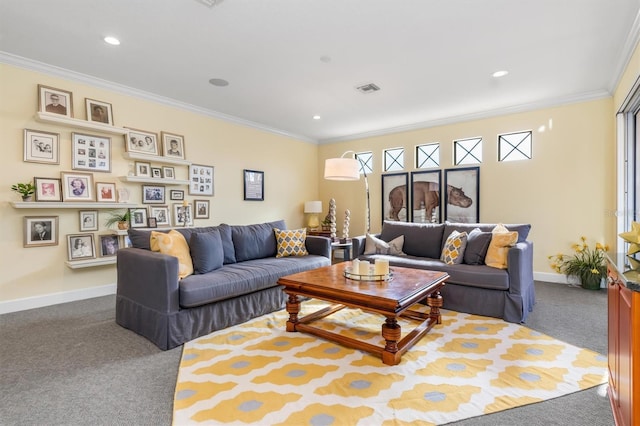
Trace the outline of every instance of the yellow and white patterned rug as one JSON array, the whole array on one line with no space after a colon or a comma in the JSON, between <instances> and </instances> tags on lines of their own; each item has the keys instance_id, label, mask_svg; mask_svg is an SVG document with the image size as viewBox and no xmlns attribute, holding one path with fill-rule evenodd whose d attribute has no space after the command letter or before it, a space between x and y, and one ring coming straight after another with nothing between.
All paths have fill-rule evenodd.
<instances>
[{"instance_id":1,"label":"yellow and white patterned rug","mask_svg":"<svg viewBox=\"0 0 640 426\"><path fill-rule=\"evenodd\" d=\"M185 343L175 392L173 422L175 426L191 424L274 425L437 425L550 399L606 383L606 357L591 351L573 346L519 325L492 318L457 313L443 310L443 323L436 326L403 356L400 365L386 366L378 357L309 335L284 331L288 314L283 310ZM320 321L324 328L381 345L380 328L384 317L346 309ZM303 303L302 315L315 311L326 304L313 300ZM403 335L411 331L411 322L402 320Z\"/></svg>"}]
</instances>

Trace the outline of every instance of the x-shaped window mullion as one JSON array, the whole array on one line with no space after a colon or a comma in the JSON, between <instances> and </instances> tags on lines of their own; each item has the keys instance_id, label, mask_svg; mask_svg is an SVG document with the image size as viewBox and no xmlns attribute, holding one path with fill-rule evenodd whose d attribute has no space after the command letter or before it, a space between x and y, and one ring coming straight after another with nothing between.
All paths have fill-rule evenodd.
<instances>
[{"instance_id":1,"label":"x-shaped window mullion","mask_svg":"<svg viewBox=\"0 0 640 426\"><path fill-rule=\"evenodd\" d=\"M398 154L394 157L392 152L387 151L386 153L387 159L390 159L391 161L387 166L387 170L391 169L394 163L400 168L403 168L402 164L400 164L399 159L402 154L403 154L402 150L398 150Z\"/></svg>"},{"instance_id":2,"label":"x-shaped window mullion","mask_svg":"<svg viewBox=\"0 0 640 426\"><path fill-rule=\"evenodd\" d=\"M468 150L459 142L458 145L461 149L465 151L466 153L458 162L458 164L462 164L463 160L469 155L474 158L477 162L482 162L471 152L480 144L481 140L482 139L477 139L475 145Z\"/></svg>"},{"instance_id":3,"label":"x-shaped window mullion","mask_svg":"<svg viewBox=\"0 0 640 426\"><path fill-rule=\"evenodd\" d=\"M517 151L521 153L524 156L528 158L529 156L519 149L519 147L529 136L529 134L526 134L521 140L514 145L513 143L512 143L507 139L501 136L500 138L505 142L511 146L512 148L508 153L503 156L503 159L507 158L512 152Z\"/></svg>"},{"instance_id":4,"label":"x-shaped window mullion","mask_svg":"<svg viewBox=\"0 0 640 426\"><path fill-rule=\"evenodd\" d=\"M438 165L437 160L436 162L434 158L433 160L433 156L439 147L435 146L434 146L430 154L426 152L425 148L419 147L420 152L426 156L426 157L423 162L421 162L418 166L418 168L422 168L426 162L427 163L430 160L432 160L434 164Z\"/></svg>"}]
</instances>

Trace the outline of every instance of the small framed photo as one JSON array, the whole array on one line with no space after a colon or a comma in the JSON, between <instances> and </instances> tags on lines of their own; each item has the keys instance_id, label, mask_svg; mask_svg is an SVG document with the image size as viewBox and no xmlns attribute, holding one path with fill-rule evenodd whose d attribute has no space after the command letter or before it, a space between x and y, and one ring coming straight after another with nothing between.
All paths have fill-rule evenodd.
<instances>
[{"instance_id":1,"label":"small framed photo","mask_svg":"<svg viewBox=\"0 0 640 426\"><path fill-rule=\"evenodd\" d=\"M167 157L177 158L181 159L185 159L184 140L184 136L169 133L165 132L161 132L163 151L163 155Z\"/></svg>"},{"instance_id":2,"label":"small framed photo","mask_svg":"<svg viewBox=\"0 0 640 426\"><path fill-rule=\"evenodd\" d=\"M135 168L136 176L145 177L151 177L151 167L150 163L146 162L142 162L136 161L135 164Z\"/></svg>"},{"instance_id":3,"label":"small framed photo","mask_svg":"<svg viewBox=\"0 0 640 426\"><path fill-rule=\"evenodd\" d=\"M95 201L95 197L93 191L93 178L92 174L88 173L61 172L63 201Z\"/></svg>"},{"instance_id":4,"label":"small framed photo","mask_svg":"<svg viewBox=\"0 0 640 426\"><path fill-rule=\"evenodd\" d=\"M112 110L112 104L88 98L85 98L87 121L92 122L105 124L113 126L114 124Z\"/></svg>"},{"instance_id":5,"label":"small framed photo","mask_svg":"<svg viewBox=\"0 0 640 426\"><path fill-rule=\"evenodd\" d=\"M162 178L162 169L159 167L151 167L151 177L154 178Z\"/></svg>"},{"instance_id":6,"label":"small framed photo","mask_svg":"<svg viewBox=\"0 0 640 426\"><path fill-rule=\"evenodd\" d=\"M197 219L209 219L209 204L210 206L209 200L194 200L194 218Z\"/></svg>"},{"instance_id":7,"label":"small framed photo","mask_svg":"<svg viewBox=\"0 0 640 426\"><path fill-rule=\"evenodd\" d=\"M148 217L147 220L147 227L150 228L156 228L158 227L156 218L154 217Z\"/></svg>"},{"instance_id":8,"label":"small framed photo","mask_svg":"<svg viewBox=\"0 0 640 426\"><path fill-rule=\"evenodd\" d=\"M193 224L192 217L191 204L181 203L173 203L173 212L174 226L183 226L181 227L189 226Z\"/></svg>"},{"instance_id":9,"label":"small framed photo","mask_svg":"<svg viewBox=\"0 0 640 426\"><path fill-rule=\"evenodd\" d=\"M39 104L38 111L43 112L62 115L71 118L73 117L73 111L72 92L38 84L38 100Z\"/></svg>"},{"instance_id":10,"label":"small framed photo","mask_svg":"<svg viewBox=\"0 0 640 426\"><path fill-rule=\"evenodd\" d=\"M68 260L71 261L95 258L96 257L95 253L94 236L93 234L73 234L71 235L67 235L68 249Z\"/></svg>"},{"instance_id":11,"label":"small framed photo","mask_svg":"<svg viewBox=\"0 0 640 426\"><path fill-rule=\"evenodd\" d=\"M100 245L100 257L108 257L115 256L117 251L119 248L119 241L117 235L109 234L99 235Z\"/></svg>"},{"instance_id":12,"label":"small framed photo","mask_svg":"<svg viewBox=\"0 0 640 426\"><path fill-rule=\"evenodd\" d=\"M24 236L23 245L25 248L58 245L58 216L24 216Z\"/></svg>"},{"instance_id":13,"label":"small framed photo","mask_svg":"<svg viewBox=\"0 0 640 426\"><path fill-rule=\"evenodd\" d=\"M96 182L96 196L98 202L116 202L116 187L114 183Z\"/></svg>"},{"instance_id":14,"label":"small framed photo","mask_svg":"<svg viewBox=\"0 0 640 426\"><path fill-rule=\"evenodd\" d=\"M162 172L165 179L175 179L175 172L174 167L166 166L165 165L162 169Z\"/></svg>"},{"instance_id":15,"label":"small framed photo","mask_svg":"<svg viewBox=\"0 0 640 426\"><path fill-rule=\"evenodd\" d=\"M80 232L94 231L98 230L98 210L85 210L83 211L79 211L79 228Z\"/></svg>"},{"instance_id":16,"label":"small framed photo","mask_svg":"<svg viewBox=\"0 0 640 426\"><path fill-rule=\"evenodd\" d=\"M467 167L459 168L445 169L444 174L444 219L452 222L479 223L479 196L480 188L479 181L480 167Z\"/></svg>"},{"instance_id":17,"label":"small framed photo","mask_svg":"<svg viewBox=\"0 0 640 426\"><path fill-rule=\"evenodd\" d=\"M165 187L156 185L142 185L142 202L145 204L165 204Z\"/></svg>"},{"instance_id":18,"label":"small framed photo","mask_svg":"<svg viewBox=\"0 0 640 426\"><path fill-rule=\"evenodd\" d=\"M55 133L26 129L24 131L24 155L23 160L26 162L30 162L50 164L59 164L59 139L60 135Z\"/></svg>"},{"instance_id":19,"label":"small framed photo","mask_svg":"<svg viewBox=\"0 0 640 426\"><path fill-rule=\"evenodd\" d=\"M169 210L168 206L164 205L165 206L150 206L149 211L149 218L155 218L157 226L170 226L170 217Z\"/></svg>"},{"instance_id":20,"label":"small framed photo","mask_svg":"<svg viewBox=\"0 0 640 426\"><path fill-rule=\"evenodd\" d=\"M264 201L264 172L261 171L249 170L244 169L244 200L255 201Z\"/></svg>"},{"instance_id":21,"label":"small framed photo","mask_svg":"<svg viewBox=\"0 0 640 426\"><path fill-rule=\"evenodd\" d=\"M130 224L131 228L142 228L147 226L147 208L131 208L130 211Z\"/></svg>"},{"instance_id":22,"label":"small framed photo","mask_svg":"<svg viewBox=\"0 0 640 426\"><path fill-rule=\"evenodd\" d=\"M85 170L103 172L111 172L111 138L77 133L72 134L72 168L76 170Z\"/></svg>"},{"instance_id":23,"label":"small framed photo","mask_svg":"<svg viewBox=\"0 0 640 426\"><path fill-rule=\"evenodd\" d=\"M151 155L158 155L159 153L156 133L148 132L129 128L129 130L125 147L127 152L137 153Z\"/></svg>"},{"instance_id":24,"label":"small framed photo","mask_svg":"<svg viewBox=\"0 0 640 426\"><path fill-rule=\"evenodd\" d=\"M189 195L196 195L213 196L214 192L214 167L194 164L189 165Z\"/></svg>"},{"instance_id":25,"label":"small framed photo","mask_svg":"<svg viewBox=\"0 0 640 426\"><path fill-rule=\"evenodd\" d=\"M35 201L47 201L58 202L62 201L61 184L61 179L54 178L50 178L34 177L34 184L36 188L35 193Z\"/></svg>"},{"instance_id":26,"label":"small framed photo","mask_svg":"<svg viewBox=\"0 0 640 426\"><path fill-rule=\"evenodd\" d=\"M382 220L408 222L410 218L410 214L408 210L408 172L401 173L392 173L382 175Z\"/></svg>"},{"instance_id":27,"label":"small framed photo","mask_svg":"<svg viewBox=\"0 0 640 426\"><path fill-rule=\"evenodd\" d=\"M184 191L182 190L170 190L170 200L179 201L185 200L184 199Z\"/></svg>"}]
</instances>

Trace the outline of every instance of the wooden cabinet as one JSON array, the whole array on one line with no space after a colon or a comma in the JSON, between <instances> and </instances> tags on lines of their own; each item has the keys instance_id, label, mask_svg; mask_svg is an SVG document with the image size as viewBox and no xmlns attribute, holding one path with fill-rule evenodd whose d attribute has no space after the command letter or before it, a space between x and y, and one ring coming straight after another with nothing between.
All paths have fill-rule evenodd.
<instances>
[{"instance_id":1,"label":"wooden cabinet","mask_svg":"<svg viewBox=\"0 0 640 426\"><path fill-rule=\"evenodd\" d=\"M636 271L630 271L626 267L625 255L611 256L608 260L608 356L609 378L609 395L616 426L630 426L640 424L640 282L638 278L640 274Z\"/></svg>"}]
</instances>

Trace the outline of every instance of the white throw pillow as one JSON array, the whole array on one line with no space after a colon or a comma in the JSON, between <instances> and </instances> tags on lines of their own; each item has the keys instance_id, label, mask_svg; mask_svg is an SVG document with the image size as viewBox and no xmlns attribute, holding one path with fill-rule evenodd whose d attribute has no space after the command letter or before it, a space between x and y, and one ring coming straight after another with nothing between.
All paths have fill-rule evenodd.
<instances>
[{"instance_id":1,"label":"white throw pillow","mask_svg":"<svg viewBox=\"0 0 640 426\"><path fill-rule=\"evenodd\" d=\"M402 250L404 243L404 235L401 235L390 242L386 242L370 234L366 234L366 240L364 254L367 255L376 254L380 254L399 255L404 256L405 254Z\"/></svg>"}]
</instances>

